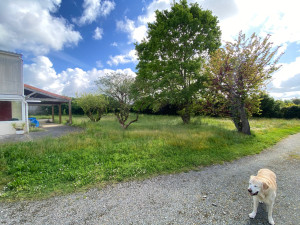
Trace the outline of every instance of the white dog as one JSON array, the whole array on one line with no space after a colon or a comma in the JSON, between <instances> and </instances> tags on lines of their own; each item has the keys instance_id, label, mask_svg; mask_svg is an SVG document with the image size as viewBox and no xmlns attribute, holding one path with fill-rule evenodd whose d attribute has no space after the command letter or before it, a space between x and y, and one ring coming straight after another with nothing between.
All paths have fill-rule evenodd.
<instances>
[{"instance_id":1,"label":"white dog","mask_svg":"<svg viewBox=\"0 0 300 225\"><path fill-rule=\"evenodd\" d=\"M249 185L248 190L251 196L253 196L253 212L249 214L250 219L251 218L255 218L257 212L257 208L260 201L266 204L268 213L268 221L271 225L275 224L272 216L273 206L275 201L277 186L276 181L276 177L275 173L268 169L260 169L257 174L257 176L250 176Z\"/></svg>"}]
</instances>

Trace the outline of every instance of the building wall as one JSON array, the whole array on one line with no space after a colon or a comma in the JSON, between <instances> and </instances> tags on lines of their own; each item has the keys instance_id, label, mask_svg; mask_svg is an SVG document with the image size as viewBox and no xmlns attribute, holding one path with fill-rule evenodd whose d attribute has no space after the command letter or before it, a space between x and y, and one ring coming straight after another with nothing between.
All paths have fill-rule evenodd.
<instances>
[{"instance_id":1,"label":"building wall","mask_svg":"<svg viewBox=\"0 0 300 225\"><path fill-rule=\"evenodd\" d=\"M12 122L1 122L0 127L0 135L2 135L15 134L16 132L12 125ZM22 124L22 122L16 122L14 123Z\"/></svg>"},{"instance_id":2,"label":"building wall","mask_svg":"<svg viewBox=\"0 0 300 225\"><path fill-rule=\"evenodd\" d=\"M15 130L13 127L13 123L21 125L23 123L27 124L26 120L25 115L26 106L25 102L19 101L12 101L12 108L16 108L15 109L12 114L12 116L15 120L5 121L0 121L0 135L15 134ZM25 132L27 128L27 125L25 127ZM17 120L15 119L19 119Z\"/></svg>"},{"instance_id":3,"label":"building wall","mask_svg":"<svg viewBox=\"0 0 300 225\"><path fill-rule=\"evenodd\" d=\"M22 60L21 55L17 54L0 51L0 96L1 94L10 95L17 95L22 96L24 92L23 77L23 64Z\"/></svg>"},{"instance_id":4,"label":"building wall","mask_svg":"<svg viewBox=\"0 0 300 225\"><path fill-rule=\"evenodd\" d=\"M26 105L24 95L23 70L23 65L22 56L18 54L2 51L0 49L0 103L0 135L10 134L14 134L15 130L12 125L14 123L27 123L26 112Z\"/></svg>"},{"instance_id":5,"label":"building wall","mask_svg":"<svg viewBox=\"0 0 300 225\"><path fill-rule=\"evenodd\" d=\"M0 101L1 103L5 102L9 102L11 106L11 111L10 118L6 118L2 117L2 119L0 122L0 135L13 134L15 134L15 130L12 125L14 123L20 124L24 123L27 124L26 111L27 104L25 102L23 98L19 96L17 97L11 96L7 97L7 96L0 95ZM26 124L25 130L26 132L28 126ZM0 114L2 114L1 110L4 108L0 108Z\"/></svg>"}]
</instances>

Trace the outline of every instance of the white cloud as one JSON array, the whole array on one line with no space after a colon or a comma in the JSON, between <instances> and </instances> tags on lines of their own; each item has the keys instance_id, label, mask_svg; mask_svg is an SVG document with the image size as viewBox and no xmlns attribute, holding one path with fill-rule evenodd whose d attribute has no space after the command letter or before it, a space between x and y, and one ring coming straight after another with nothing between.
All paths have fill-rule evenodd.
<instances>
[{"instance_id":1,"label":"white cloud","mask_svg":"<svg viewBox=\"0 0 300 225\"><path fill-rule=\"evenodd\" d=\"M53 67L53 65L49 58L44 56L39 56L34 59L34 63L30 64L31 65L26 64L25 63L23 67L24 79L24 83L49 91L51 90L53 92L57 93L61 93L63 89L63 85L60 81L64 78L57 74Z\"/></svg>"},{"instance_id":2,"label":"white cloud","mask_svg":"<svg viewBox=\"0 0 300 225\"><path fill-rule=\"evenodd\" d=\"M147 31L148 27L147 24L155 21L155 11L158 10L163 10L170 9L173 0L153 0L153 2L149 4L145 11L145 14L139 16L137 20L135 21L131 20L126 17L123 21L117 21L117 29L124 32L128 33L128 36L130 43L138 42L139 43L145 38L147 37Z\"/></svg>"},{"instance_id":3,"label":"white cloud","mask_svg":"<svg viewBox=\"0 0 300 225\"><path fill-rule=\"evenodd\" d=\"M112 45L111 46L117 47L118 45L118 43L114 42L110 44Z\"/></svg>"},{"instance_id":4,"label":"white cloud","mask_svg":"<svg viewBox=\"0 0 300 225\"><path fill-rule=\"evenodd\" d=\"M153 23L155 20L155 11L157 10L161 11L170 9L172 4L173 4L173 0L153 0L144 11L146 13L137 17L139 18L135 21L131 20L126 17L125 16L125 20L117 21L117 29L124 32L128 33L128 36L130 43L138 42L139 44L145 37L146 39L147 35L148 23ZM200 1L193 0L189 0L188 3L193 3L198 2Z\"/></svg>"},{"instance_id":5,"label":"white cloud","mask_svg":"<svg viewBox=\"0 0 300 225\"><path fill-rule=\"evenodd\" d=\"M188 3L198 3L202 8L211 10L214 15L218 16L220 23L220 27L222 31L222 40L227 41L232 41L238 34L241 30L249 34L255 30L261 35L264 36L268 33L272 35L272 40L275 45L281 45L285 46L285 43L295 42L300 43L300 27L298 23L300 16L294 0L286 0L284 3L280 0L255 0L251 1L237 0L188 0ZM128 33L131 42L137 41L139 42L146 37L147 23L151 23L155 21L155 10L169 10L174 0L153 0L147 7L144 14L140 15L137 20L134 21L126 18L122 21L118 21L117 24L118 29Z\"/></svg>"},{"instance_id":6,"label":"white cloud","mask_svg":"<svg viewBox=\"0 0 300 225\"><path fill-rule=\"evenodd\" d=\"M149 4L146 10L146 14L138 17L138 21L142 24L146 25L147 23L151 23L155 21L155 11L157 10L161 11L163 10L170 9L172 4L173 0L153 0L152 3Z\"/></svg>"},{"instance_id":7,"label":"white cloud","mask_svg":"<svg viewBox=\"0 0 300 225\"><path fill-rule=\"evenodd\" d=\"M107 64L111 66L116 65L116 66L120 64L133 63L137 63L137 54L136 50L132 50L127 53L128 54L123 55L119 55L115 56L114 57L110 56L110 60L106 62L108 63Z\"/></svg>"},{"instance_id":8,"label":"white cloud","mask_svg":"<svg viewBox=\"0 0 300 225\"><path fill-rule=\"evenodd\" d=\"M95 29L93 38L96 40L101 40L103 36L103 29L98 27L95 28L97 29Z\"/></svg>"},{"instance_id":9,"label":"white cloud","mask_svg":"<svg viewBox=\"0 0 300 225\"><path fill-rule=\"evenodd\" d=\"M208 1L202 1L202 2L198 4L201 5L204 9L208 9L212 11L213 15L217 15L219 19L219 20L223 20L229 17L231 17L237 14L238 13L238 9L235 0L210 0ZM196 1L189 1L192 2L198 2Z\"/></svg>"},{"instance_id":10,"label":"white cloud","mask_svg":"<svg viewBox=\"0 0 300 225\"><path fill-rule=\"evenodd\" d=\"M95 91L95 86L92 81L94 81L97 77L93 77L91 73L88 72L90 71L85 71L79 68L69 68L64 71L62 71L60 75L63 79L59 80L63 87L62 94L68 96L73 96L77 93L78 94L85 92L89 92L93 90ZM69 79L64 79L64 78L68 78Z\"/></svg>"},{"instance_id":11,"label":"white cloud","mask_svg":"<svg viewBox=\"0 0 300 225\"><path fill-rule=\"evenodd\" d=\"M53 65L49 58L44 56L40 56L35 58L33 64L24 64L24 81L25 83L48 91L67 96L74 97L78 94L86 93L91 92L96 92L98 89L95 84L95 82L99 77L112 72L117 72L131 75L135 76L135 74L132 70L128 68L123 70L114 70L108 69L98 70L94 68L88 71L85 71L80 68L68 68L60 73L57 73L53 67Z\"/></svg>"},{"instance_id":12,"label":"white cloud","mask_svg":"<svg viewBox=\"0 0 300 225\"><path fill-rule=\"evenodd\" d=\"M300 28L297 23L300 19L300 14L299 14L294 0L286 0L284 3L280 0L263 0L265 1L255 0L251 1L237 0L232 4L231 9L234 13L226 15L226 17L223 17L223 11L215 9L218 5L216 0L213 1L217 4L207 5L203 4L213 11L220 19L220 26L222 30L222 38L226 41L231 41L233 37L236 37L239 31L243 29L243 32L251 32L255 31L264 37L267 33L272 35L272 41L277 45L282 45L285 43L295 42L300 43Z\"/></svg>"},{"instance_id":13,"label":"white cloud","mask_svg":"<svg viewBox=\"0 0 300 225\"><path fill-rule=\"evenodd\" d=\"M83 15L78 19L73 19L73 22L77 22L80 25L89 24L96 20L96 19L98 16L100 9L100 1L102 0L84 0L83 4L84 12L83 10Z\"/></svg>"},{"instance_id":14,"label":"white cloud","mask_svg":"<svg viewBox=\"0 0 300 225\"><path fill-rule=\"evenodd\" d=\"M125 16L125 21L117 21L117 24L116 25L118 30L120 30L126 32L131 32L135 29L135 25L133 20L131 20L126 17Z\"/></svg>"},{"instance_id":15,"label":"white cloud","mask_svg":"<svg viewBox=\"0 0 300 225\"><path fill-rule=\"evenodd\" d=\"M138 16L138 19L135 21L131 20L126 17L123 21L117 21L117 29L124 32L127 32L129 39L131 43L136 42L141 42L147 35L147 28L148 28L147 24L155 22L155 11L158 10L160 11L165 10L170 10L174 0L153 0L147 7L145 10L145 14ZM221 18L225 18L234 14L237 13L237 8L233 0L212 0L208 1L202 0L188 0L188 4L193 3L198 3L199 5L209 9L212 9L217 12L218 16Z\"/></svg>"},{"instance_id":16,"label":"white cloud","mask_svg":"<svg viewBox=\"0 0 300 225\"><path fill-rule=\"evenodd\" d=\"M114 1L110 1L106 0L105 1L97 0L84 0L83 7L84 8L83 15L79 18L73 18L73 22L74 22L81 26L86 24L90 24L95 21L96 21L97 18L101 16L106 16L115 8L115 4Z\"/></svg>"},{"instance_id":17,"label":"white cloud","mask_svg":"<svg viewBox=\"0 0 300 225\"><path fill-rule=\"evenodd\" d=\"M300 57L297 57L294 62L288 63L283 63L281 69L273 74L272 78L272 82L268 85L267 84L267 89L271 96L275 97L276 98L286 99L295 98L300 98Z\"/></svg>"},{"instance_id":18,"label":"white cloud","mask_svg":"<svg viewBox=\"0 0 300 225\"><path fill-rule=\"evenodd\" d=\"M283 82L288 80L300 73L300 57L297 57L294 62L288 63L284 63L280 64L282 65L281 69L273 74L272 79L273 86L277 88L280 88Z\"/></svg>"},{"instance_id":19,"label":"white cloud","mask_svg":"<svg viewBox=\"0 0 300 225\"><path fill-rule=\"evenodd\" d=\"M275 99L287 100L296 98L300 98L300 91L295 91L279 92L271 92L273 91L269 92L270 96L271 96Z\"/></svg>"},{"instance_id":20,"label":"white cloud","mask_svg":"<svg viewBox=\"0 0 300 225\"><path fill-rule=\"evenodd\" d=\"M101 16L105 16L109 15L109 14L115 7L115 2L113 1L107 1L107 0L103 2L100 8L100 14Z\"/></svg>"},{"instance_id":21,"label":"white cloud","mask_svg":"<svg viewBox=\"0 0 300 225\"><path fill-rule=\"evenodd\" d=\"M26 51L31 52L37 55L48 53L51 50L61 50L65 46L76 45L82 38L79 32L74 30L73 26L69 24L63 17L55 17L51 14L56 12L60 5L61 0L46 0L42 1L28 0L27 1L17 0L13 1L0 1L0 49L11 51L21 50L22 52Z\"/></svg>"},{"instance_id":22,"label":"white cloud","mask_svg":"<svg viewBox=\"0 0 300 225\"><path fill-rule=\"evenodd\" d=\"M140 42L146 37L147 33L147 26L145 25L136 26L136 22L125 17L125 20L123 21L117 21L117 23L116 25L118 30L128 33L128 37L130 41L130 43L139 42Z\"/></svg>"},{"instance_id":23,"label":"white cloud","mask_svg":"<svg viewBox=\"0 0 300 225\"><path fill-rule=\"evenodd\" d=\"M101 60L97 60L99 61L96 61L96 64L98 68L103 68L103 65Z\"/></svg>"}]
</instances>

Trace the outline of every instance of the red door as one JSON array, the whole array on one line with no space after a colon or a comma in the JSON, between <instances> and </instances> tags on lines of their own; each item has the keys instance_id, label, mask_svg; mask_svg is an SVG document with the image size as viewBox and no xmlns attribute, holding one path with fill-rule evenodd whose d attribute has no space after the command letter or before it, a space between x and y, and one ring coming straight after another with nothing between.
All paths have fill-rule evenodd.
<instances>
[{"instance_id":1,"label":"red door","mask_svg":"<svg viewBox=\"0 0 300 225\"><path fill-rule=\"evenodd\" d=\"M0 121L10 121L12 118L12 109L11 102L7 101L0 101Z\"/></svg>"}]
</instances>

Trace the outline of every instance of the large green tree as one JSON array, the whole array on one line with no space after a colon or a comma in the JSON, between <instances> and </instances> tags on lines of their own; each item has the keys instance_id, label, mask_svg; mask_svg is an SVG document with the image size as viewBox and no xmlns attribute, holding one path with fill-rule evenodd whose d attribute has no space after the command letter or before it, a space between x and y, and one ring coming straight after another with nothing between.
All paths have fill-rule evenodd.
<instances>
[{"instance_id":1,"label":"large green tree","mask_svg":"<svg viewBox=\"0 0 300 225\"><path fill-rule=\"evenodd\" d=\"M184 123L189 123L191 115L193 111L193 104L202 86L204 78L203 69L204 59L212 52L219 48L221 32L218 23L217 17L213 16L211 11L201 9L198 4L194 4L188 5L186 0L181 0L180 3L176 3L172 6L170 11L156 11L156 21L148 24L148 35L140 44L136 44L139 62L137 66L138 71L136 81L136 86L141 97L139 103L143 104L148 107L150 105L155 111L167 104L175 105L178 109Z\"/></svg>"},{"instance_id":2,"label":"large green tree","mask_svg":"<svg viewBox=\"0 0 300 225\"><path fill-rule=\"evenodd\" d=\"M277 63L281 55L277 56L276 57L279 47L274 47L272 42L270 42L270 35L268 35L264 38L260 38L254 33L250 38L246 38L245 34L240 32L238 37L235 41L226 43L224 47L219 49L212 55L208 69L209 79L207 101L213 101L213 106L216 103L229 106L230 110L230 115L238 131L250 135L250 125L248 119L248 117L259 110L260 98L260 94L267 81L271 78L271 74L280 68Z\"/></svg>"}]
</instances>

